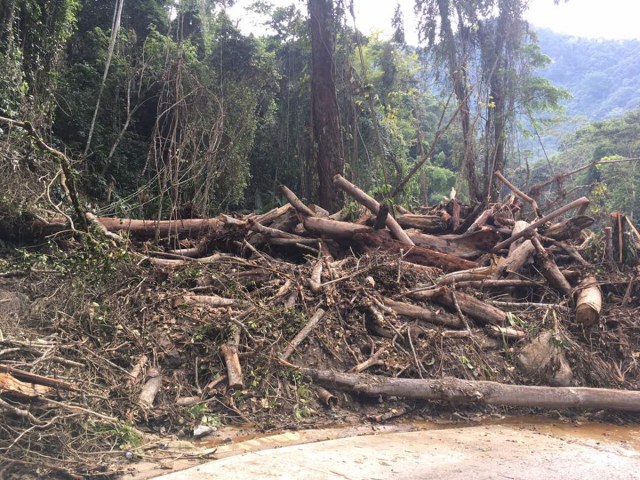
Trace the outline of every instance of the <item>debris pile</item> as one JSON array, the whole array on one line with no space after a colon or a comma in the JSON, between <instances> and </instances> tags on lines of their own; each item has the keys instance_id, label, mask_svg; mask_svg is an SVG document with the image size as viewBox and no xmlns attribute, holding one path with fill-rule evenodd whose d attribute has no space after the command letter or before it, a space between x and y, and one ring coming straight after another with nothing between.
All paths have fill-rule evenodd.
<instances>
[{"instance_id":1,"label":"debris pile","mask_svg":"<svg viewBox=\"0 0 640 480\"><path fill-rule=\"evenodd\" d=\"M638 359L640 348L636 313L635 276L604 268L629 259L639 237L632 223L619 213L600 238L586 230L595 220L585 215L589 202L584 196L544 215L533 198L520 191L498 172L497 176L512 193L507 200L481 211L461 204L455 198L418 214L378 202L338 175L334 183L358 203L334 214L304 203L286 186L281 190L288 203L266 213L168 221L86 217L111 247L90 257L88 275L80 276L77 264L62 272L7 272L33 301L27 329L0 337L0 407L11 420L1 427L3 455L13 465L29 462L27 452L40 451L43 468L76 474L113 475L112 456L126 451L128 459L145 457L157 444L136 444L139 433L198 435L214 432L219 423L243 423L266 429L337 421L330 409L366 416L372 421L385 421L419 408L406 399L435 401L419 409L459 403L554 409L640 410ZM61 219L48 222L35 218L30 228L32 236L58 234L69 226ZM90 469L80 458L90 452L100 457ZM363 396L398 398L373 406ZM109 269L109 282L97 281ZM74 442L59 433L73 431ZM120 260L110 264L114 252L119 252ZM65 248L78 248L72 237ZM45 442L38 450L35 433ZM105 453L104 442L111 442L111 451Z\"/></svg>"}]
</instances>

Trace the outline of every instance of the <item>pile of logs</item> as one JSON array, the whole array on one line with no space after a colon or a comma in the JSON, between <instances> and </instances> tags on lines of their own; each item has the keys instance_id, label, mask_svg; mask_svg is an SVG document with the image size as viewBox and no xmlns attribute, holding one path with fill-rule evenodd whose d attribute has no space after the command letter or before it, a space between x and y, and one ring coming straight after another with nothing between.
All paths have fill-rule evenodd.
<instances>
[{"instance_id":1,"label":"pile of logs","mask_svg":"<svg viewBox=\"0 0 640 480\"><path fill-rule=\"evenodd\" d=\"M178 266L190 263L213 263L224 257L227 253L211 253L212 245L220 246L220 240L239 248L258 250L268 247L282 252L295 250L320 258L326 263L352 253L400 253L402 268L419 271L425 267L433 267L447 273L436 279L433 289L407 293L407 298L437 303L461 312L484 324L502 325L506 317L503 311L463 291L469 289L497 289L541 285L542 280L561 296L574 299L576 321L587 326L597 323L602 304L602 295L596 280L589 272L589 263L582 257L580 244L586 239L583 230L593 224L593 219L584 214L590 202L584 196L544 216L535 201L512 185L498 171L497 175L514 193L505 203L493 205L486 210L463 218L464 208L455 199L424 214L415 214L398 207L396 216L391 215L389 207L377 201L339 175L333 180L337 186L369 210L353 221L346 221L347 214L344 210L331 215L317 206L307 206L286 186L280 188L288 203L262 215L252 214L239 218L223 215L217 218L159 221L88 217L90 221L117 239L121 233L139 239L158 237L187 238L190 246L149 253L151 262L165 267ZM461 321L454 314L435 317L424 312L423 316L429 321L452 326L461 326ZM530 204L535 217L532 221L517 220L522 210L518 198ZM529 278L521 273L529 264L534 264L542 279ZM392 308L402 315L411 309L411 305L391 300ZM323 262L318 262L312 282L320 289ZM570 219L560 219L563 215L574 211L578 213ZM42 228L56 228L57 222ZM462 291L453 296L452 289Z\"/></svg>"},{"instance_id":2,"label":"pile of logs","mask_svg":"<svg viewBox=\"0 0 640 480\"><path fill-rule=\"evenodd\" d=\"M431 280L428 284L386 298L374 313L406 317L446 328L448 336L473 336L472 328L482 327L488 336L518 341L528 334L509 323L508 302L487 301L483 291L511 292L520 287L555 292L549 305L572 311L568 321L588 328L598 323L603 303L602 292L590 264L581 254L592 237L584 231L595 222L585 214L590 200L582 197L546 214L539 208L535 199L516 188L499 171L495 175L512 193L504 203L491 205L483 211L472 210L452 198L446 203L418 214L380 203L338 174L334 184L362 206L356 218L346 210L331 214L314 205L306 205L284 185L280 191L289 202L266 213L203 219L159 221L101 218L89 215L87 219L115 242L125 241L125 237L142 239L172 237L175 246L162 251L145 251L145 259L166 269L191 264L208 264L224 261L226 256L259 255L265 251L312 262L313 267L306 285L317 296L333 281L328 273L341 258L353 255L396 255L399 270L414 272ZM565 360L559 359L555 374L548 382L557 387L523 387L486 382L472 382L453 379L423 380L379 379L359 373L377 363L380 352L372 352L371 363L347 373L300 369L326 388L340 388L371 395L389 394L431 399L559 408L572 406L640 410L640 393L599 389L570 388L561 368ZM226 364L228 381L232 388L243 388L242 371L237 350L240 330L219 350ZM306 327L287 343L278 358L283 365L294 366L288 360L324 316L326 312L319 308ZM178 303L205 303L212 307L242 307L241 301L219 297L183 296ZM616 250L616 232L608 232L612 258ZM58 228L54 222L37 227L50 232Z\"/></svg>"}]
</instances>

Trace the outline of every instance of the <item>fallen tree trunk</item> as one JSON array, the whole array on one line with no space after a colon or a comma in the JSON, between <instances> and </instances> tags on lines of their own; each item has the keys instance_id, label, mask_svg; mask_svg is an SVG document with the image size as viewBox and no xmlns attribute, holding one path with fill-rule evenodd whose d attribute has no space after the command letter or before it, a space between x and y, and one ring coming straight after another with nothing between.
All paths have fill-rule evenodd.
<instances>
[{"instance_id":1,"label":"fallen tree trunk","mask_svg":"<svg viewBox=\"0 0 640 480\"><path fill-rule=\"evenodd\" d=\"M426 247L439 252L448 254L467 259L474 259L479 257L491 249L499 239L498 233L494 230L490 228L483 228L474 232L458 235L454 234L437 236L419 233L414 234L409 233L410 239L418 246Z\"/></svg>"},{"instance_id":2,"label":"fallen tree trunk","mask_svg":"<svg viewBox=\"0 0 640 480\"><path fill-rule=\"evenodd\" d=\"M412 399L486 405L495 405L550 409L567 409L572 408L614 410L636 412L640 412L640 392L609 389L578 387L556 387L511 385L488 381L471 381L452 378L434 379L417 379L391 378L362 374L353 374L313 369L301 368L302 373L317 383L329 388L334 388L372 397L385 396L394 396Z\"/></svg>"},{"instance_id":3,"label":"fallen tree trunk","mask_svg":"<svg viewBox=\"0 0 640 480\"><path fill-rule=\"evenodd\" d=\"M375 249L381 249L396 253L402 253L405 261L422 265L438 267L446 271L450 271L465 270L478 267L478 263L445 253L443 253L424 247L417 246L409 247L398 241L386 238L380 235L375 235L380 232L360 232L355 235L355 239L367 247L368 250Z\"/></svg>"},{"instance_id":4,"label":"fallen tree trunk","mask_svg":"<svg viewBox=\"0 0 640 480\"><path fill-rule=\"evenodd\" d=\"M182 237L198 237L203 235L212 231L219 231L224 227L224 222L217 218L201 219L167 220L158 221L156 220L141 220L125 218L103 217L93 217L92 221L104 227L108 232L119 233L125 233L138 238L153 238L157 232L160 237L166 237L172 235L176 235ZM47 224L42 224L38 226L48 234L54 233L68 227L66 225L66 219L62 218L54 218Z\"/></svg>"},{"instance_id":5,"label":"fallen tree trunk","mask_svg":"<svg viewBox=\"0 0 640 480\"><path fill-rule=\"evenodd\" d=\"M506 313L502 310L465 293L457 291L453 291L446 287L439 287L435 289L415 292L409 292L404 296L419 300L433 300L451 309L456 308L456 300L462 312L467 315L483 323L496 324L500 325L504 323L506 319Z\"/></svg>"},{"instance_id":6,"label":"fallen tree trunk","mask_svg":"<svg viewBox=\"0 0 640 480\"><path fill-rule=\"evenodd\" d=\"M384 301L385 306L389 307L398 315L420 320L437 325L441 325L453 328L461 328L464 326L460 318L443 311L438 312L419 306L403 302L396 301L391 299L385 298Z\"/></svg>"},{"instance_id":7,"label":"fallen tree trunk","mask_svg":"<svg viewBox=\"0 0 640 480\"><path fill-rule=\"evenodd\" d=\"M280 190L290 203L302 217L315 216L314 212L308 207L296 196L294 192L284 185L280 185L279 188Z\"/></svg>"},{"instance_id":8,"label":"fallen tree trunk","mask_svg":"<svg viewBox=\"0 0 640 480\"><path fill-rule=\"evenodd\" d=\"M544 248L537 237L533 237L531 241L537 252L540 269L544 277L546 278L550 285L562 294L568 296L571 294L571 286L547 251Z\"/></svg>"},{"instance_id":9,"label":"fallen tree trunk","mask_svg":"<svg viewBox=\"0 0 640 480\"><path fill-rule=\"evenodd\" d=\"M426 215L406 214L398 215L396 219L399 225L404 228L415 228L421 230L426 233L433 234L443 233L449 229L450 222L450 218L448 214L444 215Z\"/></svg>"},{"instance_id":10,"label":"fallen tree trunk","mask_svg":"<svg viewBox=\"0 0 640 480\"><path fill-rule=\"evenodd\" d=\"M517 240L530 234L529 230L533 231L537 228L571 210L585 206L587 206L590 202L586 197L582 197L566 205L535 221L526 229L512 236L494 247L492 251L495 253L502 249L507 247Z\"/></svg>"},{"instance_id":11,"label":"fallen tree trunk","mask_svg":"<svg viewBox=\"0 0 640 480\"><path fill-rule=\"evenodd\" d=\"M579 215L572 218L552 225L544 231L544 236L557 240L567 240L578 237L582 230L591 226L594 222L594 218L584 215Z\"/></svg>"},{"instance_id":12,"label":"fallen tree trunk","mask_svg":"<svg viewBox=\"0 0 640 480\"><path fill-rule=\"evenodd\" d=\"M518 244L517 241L513 243L509 246L509 253L505 260L501 263L499 268L496 272L495 278L506 277L513 278L517 272L523 268L533 256L536 250L531 240L527 239ZM526 222L520 221L515 224L513 231L512 236L518 235L522 232L527 230L529 226Z\"/></svg>"},{"instance_id":13,"label":"fallen tree trunk","mask_svg":"<svg viewBox=\"0 0 640 480\"><path fill-rule=\"evenodd\" d=\"M478 267L477 263L444 253L438 252L428 248L416 246L409 246L391 238L389 234L384 230L377 231L370 227L346 222L341 222L323 218L309 217L304 220L304 226L306 230L314 234L336 239L352 240L370 249L377 248L395 253L403 252L405 261L430 266L435 266L448 271L463 270Z\"/></svg>"},{"instance_id":14,"label":"fallen tree trunk","mask_svg":"<svg viewBox=\"0 0 640 480\"><path fill-rule=\"evenodd\" d=\"M341 175L337 174L333 180L336 186L347 193L359 202L364 205L375 214L378 214L381 205L374 199L368 195L363 191L342 177ZM413 241L408 236L394 218L393 216L389 215L386 218L386 224L396 239L406 245L414 245Z\"/></svg>"}]
</instances>

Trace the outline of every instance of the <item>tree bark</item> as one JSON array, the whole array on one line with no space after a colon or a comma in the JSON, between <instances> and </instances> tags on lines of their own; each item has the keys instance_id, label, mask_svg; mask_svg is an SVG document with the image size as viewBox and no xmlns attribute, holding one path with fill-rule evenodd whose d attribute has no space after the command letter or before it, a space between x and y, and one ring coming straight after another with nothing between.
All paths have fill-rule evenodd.
<instances>
[{"instance_id":1,"label":"tree bark","mask_svg":"<svg viewBox=\"0 0 640 480\"><path fill-rule=\"evenodd\" d=\"M404 228L414 228L419 229L428 234L438 234L443 233L450 228L450 217L441 215L426 215L406 214L398 215L396 219L399 225Z\"/></svg>"},{"instance_id":2,"label":"tree bark","mask_svg":"<svg viewBox=\"0 0 640 480\"><path fill-rule=\"evenodd\" d=\"M636 412L640 411L640 392L608 389L577 387L555 387L510 385L487 381L471 381L452 378L434 379L417 379L389 378L364 374L352 374L302 368L302 372L316 382L328 388L335 388L371 397L386 396L395 396L413 399L487 405L496 405L551 409L567 409L572 408L614 410Z\"/></svg>"},{"instance_id":3,"label":"tree bark","mask_svg":"<svg viewBox=\"0 0 640 480\"><path fill-rule=\"evenodd\" d=\"M312 70L311 81L313 128L315 151L319 181L319 205L332 212L339 210L343 203L339 190L333 185L333 177L337 174L342 174L344 167L344 160L340 135L338 108L335 88L334 47L335 32L333 28L333 0L308 0L308 4L312 49Z\"/></svg>"},{"instance_id":4,"label":"tree bark","mask_svg":"<svg viewBox=\"0 0 640 480\"><path fill-rule=\"evenodd\" d=\"M333 180L335 185L340 189L344 191L375 214L377 215L380 209L380 204L362 190L345 179L340 175L336 175ZM396 239L407 245L414 245L414 243L407 234L397 222L393 216L387 215L385 223Z\"/></svg>"},{"instance_id":5,"label":"tree bark","mask_svg":"<svg viewBox=\"0 0 640 480\"><path fill-rule=\"evenodd\" d=\"M578 294L576 302L576 320L580 323L586 326L594 325L598 320L602 306L602 293L595 277L589 276L583 280L578 288Z\"/></svg>"},{"instance_id":6,"label":"tree bark","mask_svg":"<svg viewBox=\"0 0 640 480\"><path fill-rule=\"evenodd\" d=\"M478 299L468 294L457 291L453 291L445 287L439 287L435 289L409 293L406 295L411 298L419 300L432 300L446 306L451 309L455 308L455 300L463 313L482 323L502 325L506 319L506 313L502 310Z\"/></svg>"}]
</instances>

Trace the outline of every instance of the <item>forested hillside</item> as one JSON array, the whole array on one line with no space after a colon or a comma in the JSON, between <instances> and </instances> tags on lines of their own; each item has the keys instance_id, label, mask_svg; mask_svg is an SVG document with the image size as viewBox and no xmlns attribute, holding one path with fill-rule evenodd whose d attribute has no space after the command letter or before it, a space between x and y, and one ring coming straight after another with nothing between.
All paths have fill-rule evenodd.
<instances>
[{"instance_id":1,"label":"forested hillside","mask_svg":"<svg viewBox=\"0 0 640 480\"><path fill-rule=\"evenodd\" d=\"M545 68L541 70L541 74L555 85L566 89L571 92L572 98L567 104L567 114L572 117L576 116L588 121L619 117L632 110L640 107L640 40L626 40L622 41L580 38L559 34L542 28L537 34L541 50L550 57L551 63Z\"/></svg>"}]
</instances>

